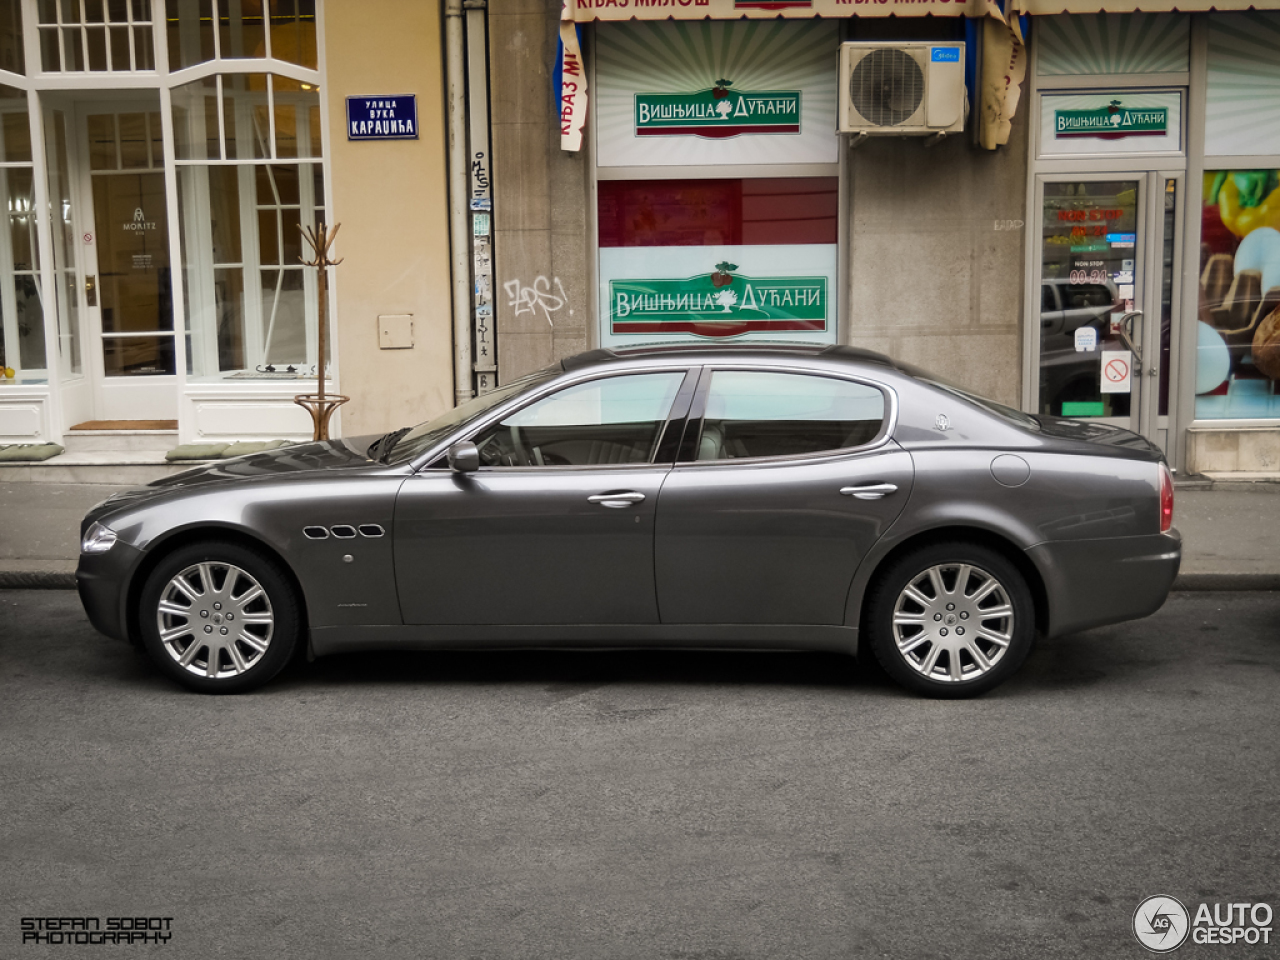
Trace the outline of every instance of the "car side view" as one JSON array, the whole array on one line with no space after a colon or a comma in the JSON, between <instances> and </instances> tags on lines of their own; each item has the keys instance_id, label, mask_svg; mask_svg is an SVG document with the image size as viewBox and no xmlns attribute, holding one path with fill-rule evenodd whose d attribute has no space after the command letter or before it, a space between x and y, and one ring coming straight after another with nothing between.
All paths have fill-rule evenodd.
<instances>
[{"instance_id":1,"label":"car side view","mask_svg":"<svg viewBox=\"0 0 1280 960\"><path fill-rule=\"evenodd\" d=\"M256 688L278 674L303 643L313 656L366 649L663 647L826 650L876 658L904 688L935 697L971 696L991 689L1015 673L1036 640L1146 616L1162 606L1178 570L1181 540L1172 525L1173 482L1161 451L1136 434L1103 424L1024 414L968 393L887 357L847 347L656 348L585 353L472 400L428 423L383 435L296 445L202 467L107 499L84 517L77 585L90 620L103 634L141 644L164 673L195 691L232 693Z\"/></svg>"}]
</instances>

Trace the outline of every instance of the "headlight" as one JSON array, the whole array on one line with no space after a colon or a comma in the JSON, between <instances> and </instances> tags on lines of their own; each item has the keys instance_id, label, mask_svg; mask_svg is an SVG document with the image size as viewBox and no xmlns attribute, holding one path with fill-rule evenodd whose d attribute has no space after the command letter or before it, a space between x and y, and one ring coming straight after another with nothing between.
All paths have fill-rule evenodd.
<instances>
[{"instance_id":1,"label":"headlight","mask_svg":"<svg viewBox=\"0 0 1280 960\"><path fill-rule=\"evenodd\" d=\"M81 552L87 554L100 554L108 552L117 540L117 534L100 523L95 521L84 534L81 544Z\"/></svg>"}]
</instances>

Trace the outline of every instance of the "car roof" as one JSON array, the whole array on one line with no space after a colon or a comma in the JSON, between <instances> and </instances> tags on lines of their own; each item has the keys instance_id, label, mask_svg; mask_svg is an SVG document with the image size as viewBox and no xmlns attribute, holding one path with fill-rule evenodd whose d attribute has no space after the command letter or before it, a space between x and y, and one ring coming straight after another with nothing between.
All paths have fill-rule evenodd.
<instances>
[{"instance_id":1,"label":"car roof","mask_svg":"<svg viewBox=\"0 0 1280 960\"><path fill-rule=\"evenodd\" d=\"M563 359L559 364L565 372L570 372L615 361L642 359L649 357L668 359L686 357L697 362L707 362L718 357L751 358L755 359L809 357L862 362L898 369L892 359L880 353L846 345L749 343L737 345L703 344L676 345L668 344L653 344L617 349L602 348L574 355Z\"/></svg>"}]
</instances>

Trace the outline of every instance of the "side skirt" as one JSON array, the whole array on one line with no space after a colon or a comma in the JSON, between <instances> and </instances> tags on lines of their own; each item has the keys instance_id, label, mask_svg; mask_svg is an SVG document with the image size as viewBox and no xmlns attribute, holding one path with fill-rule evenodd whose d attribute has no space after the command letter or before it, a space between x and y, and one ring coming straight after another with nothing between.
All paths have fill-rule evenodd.
<instances>
[{"instance_id":1,"label":"side skirt","mask_svg":"<svg viewBox=\"0 0 1280 960\"><path fill-rule=\"evenodd\" d=\"M657 624L641 625L554 625L337 626L312 628L309 648L315 656L362 650L511 649L548 648L609 649L636 647L765 650L814 650L856 654L858 628L837 626Z\"/></svg>"}]
</instances>

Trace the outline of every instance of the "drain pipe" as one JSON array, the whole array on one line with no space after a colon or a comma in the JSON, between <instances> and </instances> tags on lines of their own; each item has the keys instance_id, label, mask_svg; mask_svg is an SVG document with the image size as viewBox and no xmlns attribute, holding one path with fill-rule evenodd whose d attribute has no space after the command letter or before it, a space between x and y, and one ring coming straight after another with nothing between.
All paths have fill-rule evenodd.
<instances>
[{"instance_id":1,"label":"drain pipe","mask_svg":"<svg viewBox=\"0 0 1280 960\"><path fill-rule=\"evenodd\" d=\"M455 406L472 398L472 353L470 320L472 297L468 204L467 122L464 79L465 74L462 0L447 0L445 14L448 98L447 109L451 264L453 323Z\"/></svg>"}]
</instances>

